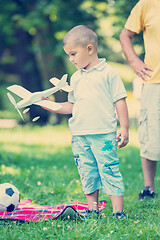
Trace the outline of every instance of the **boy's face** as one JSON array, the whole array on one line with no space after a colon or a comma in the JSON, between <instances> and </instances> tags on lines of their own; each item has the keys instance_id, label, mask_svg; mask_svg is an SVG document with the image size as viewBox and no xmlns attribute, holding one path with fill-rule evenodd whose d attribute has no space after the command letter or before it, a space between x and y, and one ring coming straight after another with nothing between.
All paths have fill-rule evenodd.
<instances>
[{"instance_id":1,"label":"boy's face","mask_svg":"<svg viewBox=\"0 0 160 240\"><path fill-rule=\"evenodd\" d=\"M69 59L74 66L78 69L86 69L86 70L90 68L91 62L91 56L93 51L94 50L90 48L89 45L85 47L81 46L82 45L77 45L73 43L69 43L63 46L64 50L69 57Z\"/></svg>"}]
</instances>

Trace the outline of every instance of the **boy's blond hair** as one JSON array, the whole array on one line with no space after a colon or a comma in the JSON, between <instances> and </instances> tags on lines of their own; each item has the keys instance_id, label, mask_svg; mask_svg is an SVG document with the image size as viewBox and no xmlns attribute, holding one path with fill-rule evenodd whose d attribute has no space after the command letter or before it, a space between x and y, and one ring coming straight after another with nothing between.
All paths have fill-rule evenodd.
<instances>
[{"instance_id":1,"label":"boy's blond hair","mask_svg":"<svg viewBox=\"0 0 160 240\"><path fill-rule=\"evenodd\" d=\"M78 25L71 29L65 36L63 40L63 46L64 46L68 43L74 42L76 45L80 45L84 47L88 45L88 44L92 44L96 52L98 48L98 38L96 34L93 30L88 27L84 25Z\"/></svg>"}]
</instances>

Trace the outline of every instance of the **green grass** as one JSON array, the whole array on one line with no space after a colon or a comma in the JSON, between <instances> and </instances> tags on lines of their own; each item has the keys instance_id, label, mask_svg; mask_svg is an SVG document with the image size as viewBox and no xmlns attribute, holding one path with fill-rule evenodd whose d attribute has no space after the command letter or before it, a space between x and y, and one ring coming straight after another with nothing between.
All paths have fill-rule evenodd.
<instances>
[{"instance_id":1,"label":"green grass","mask_svg":"<svg viewBox=\"0 0 160 240\"><path fill-rule=\"evenodd\" d=\"M85 196L82 191L78 173L74 162L70 145L70 132L66 126L61 126L31 127L19 127L12 129L0 129L0 183L9 182L15 184L21 193L21 201L30 198L34 203L42 205L47 204L53 204L68 203L72 201L79 201L86 202ZM139 148L136 129L130 132L130 144L125 148L118 150L120 158L120 169L124 179L125 190L124 203L128 219L124 221L119 221L111 219L112 209L109 197L100 191L100 200L107 200L107 205L103 212L103 217L99 221L93 220L89 220L85 222L65 221L55 220L43 221L36 223L22 223L11 221L0 221L0 239L19 239L23 240L34 239L56 239L61 240L76 239L81 240L126 239L133 240L137 239L146 240L156 240L160 239L160 202L158 197L150 201L138 202L138 194L143 186L143 179L139 153ZM160 182L160 166L158 165L156 180L155 183L156 191L160 196L160 188L158 188L158 182Z\"/></svg>"}]
</instances>

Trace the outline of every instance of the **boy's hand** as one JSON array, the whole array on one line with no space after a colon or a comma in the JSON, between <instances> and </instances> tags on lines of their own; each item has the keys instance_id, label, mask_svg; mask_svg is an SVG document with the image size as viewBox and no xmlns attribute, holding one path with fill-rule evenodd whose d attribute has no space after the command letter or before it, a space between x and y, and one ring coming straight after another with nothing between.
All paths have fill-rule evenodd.
<instances>
[{"instance_id":1,"label":"boy's hand","mask_svg":"<svg viewBox=\"0 0 160 240\"><path fill-rule=\"evenodd\" d=\"M119 141L120 137L121 139L121 140L118 145L118 148L121 148L127 145L129 141L129 137L128 128L120 128L117 133L116 141Z\"/></svg>"},{"instance_id":2,"label":"boy's hand","mask_svg":"<svg viewBox=\"0 0 160 240\"><path fill-rule=\"evenodd\" d=\"M51 100L47 97L42 96L42 98L40 99L45 100Z\"/></svg>"}]
</instances>

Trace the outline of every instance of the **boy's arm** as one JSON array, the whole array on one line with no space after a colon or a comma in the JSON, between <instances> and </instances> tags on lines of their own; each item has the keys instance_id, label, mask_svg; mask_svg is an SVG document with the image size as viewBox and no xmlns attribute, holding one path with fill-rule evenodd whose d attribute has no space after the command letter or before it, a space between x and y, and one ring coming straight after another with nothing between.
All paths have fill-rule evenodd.
<instances>
[{"instance_id":1,"label":"boy's arm","mask_svg":"<svg viewBox=\"0 0 160 240\"><path fill-rule=\"evenodd\" d=\"M48 109L44 107L43 106L44 109L49 111L52 112L62 114L72 114L73 105L75 105L73 103L69 102L65 102L61 103L58 103L62 106L61 107L60 109L55 111ZM41 98L49 101L51 101L47 98L43 98L45 97Z\"/></svg>"},{"instance_id":2,"label":"boy's arm","mask_svg":"<svg viewBox=\"0 0 160 240\"><path fill-rule=\"evenodd\" d=\"M69 102L64 102L62 103L58 103L63 107L55 112L57 113L62 114L72 114L73 105L75 105L73 103Z\"/></svg>"},{"instance_id":3,"label":"boy's arm","mask_svg":"<svg viewBox=\"0 0 160 240\"><path fill-rule=\"evenodd\" d=\"M123 99L121 99L115 102L116 111L117 113L120 124L120 128L117 133L117 139L116 139L118 142L119 138L121 138L121 142L119 143L118 148L120 148L126 146L129 141L129 134L128 130L129 128L129 124L128 111L126 101L124 97Z\"/></svg>"},{"instance_id":4,"label":"boy's arm","mask_svg":"<svg viewBox=\"0 0 160 240\"><path fill-rule=\"evenodd\" d=\"M153 69L148 66L142 61L140 59L136 54L134 49L133 46L132 42L132 38L135 33L125 28L124 28L121 33L120 36L120 40L123 51L130 65L138 76L142 78L143 80L147 81L146 75L150 77L151 77L151 73L150 75L149 71L153 71Z\"/></svg>"}]
</instances>

